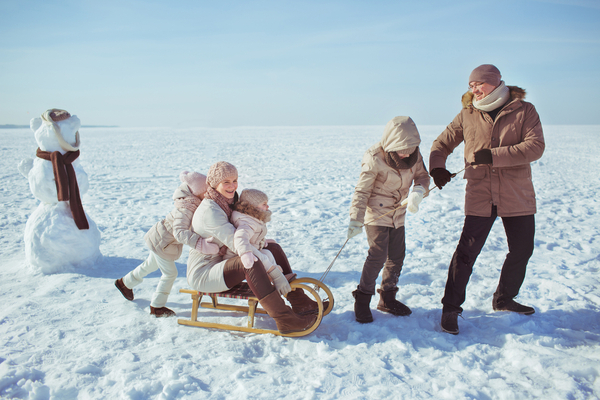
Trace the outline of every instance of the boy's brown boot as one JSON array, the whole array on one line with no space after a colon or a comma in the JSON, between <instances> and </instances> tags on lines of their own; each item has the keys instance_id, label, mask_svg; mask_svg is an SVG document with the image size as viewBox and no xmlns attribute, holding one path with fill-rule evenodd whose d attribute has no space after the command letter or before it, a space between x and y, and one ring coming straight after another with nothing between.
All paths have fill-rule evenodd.
<instances>
[{"instance_id":1,"label":"boy's brown boot","mask_svg":"<svg viewBox=\"0 0 600 400\"><path fill-rule=\"evenodd\" d=\"M373 322L373 317L370 308L370 302L372 295L362 292L357 286L357 289L351 293L355 299L354 309L355 311L355 318L357 322L362 323L369 323Z\"/></svg>"},{"instance_id":2,"label":"boy's brown boot","mask_svg":"<svg viewBox=\"0 0 600 400\"><path fill-rule=\"evenodd\" d=\"M376 290L380 294L380 299L378 304L377 309L384 312L390 313L397 316L409 316L412 312L409 307L395 299L395 296L398 291L397 287L390 291L384 291L381 289Z\"/></svg>"}]
</instances>

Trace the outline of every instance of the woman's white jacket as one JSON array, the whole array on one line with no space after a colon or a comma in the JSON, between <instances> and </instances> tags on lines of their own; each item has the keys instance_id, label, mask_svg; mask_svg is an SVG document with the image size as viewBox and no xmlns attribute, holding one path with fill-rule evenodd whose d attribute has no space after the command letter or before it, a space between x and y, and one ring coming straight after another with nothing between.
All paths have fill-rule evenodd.
<instances>
[{"instance_id":1,"label":"woman's white jacket","mask_svg":"<svg viewBox=\"0 0 600 400\"><path fill-rule=\"evenodd\" d=\"M226 213L221 209L217 203L210 199L204 199L195 211L192 221L192 230L203 238L207 239L212 237L214 243L220 247L225 246L235 252L234 241L235 228L229 221ZM224 291L228 289L224 282L223 271L226 260L220 255L208 255L198 252L195 248L191 248L188 260L187 269L187 280L189 285L195 290L214 293Z\"/></svg>"}]
</instances>

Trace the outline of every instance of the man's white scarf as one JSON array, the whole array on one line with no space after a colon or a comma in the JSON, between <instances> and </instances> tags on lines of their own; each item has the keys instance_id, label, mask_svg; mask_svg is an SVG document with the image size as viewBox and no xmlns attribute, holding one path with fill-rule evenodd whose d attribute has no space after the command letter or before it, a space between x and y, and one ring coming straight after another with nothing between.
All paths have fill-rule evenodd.
<instances>
[{"instance_id":1,"label":"man's white scarf","mask_svg":"<svg viewBox=\"0 0 600 400\"><path fill-rule=\"evenodd\" d=\"M506 103L510 96L510 92L508 88L502 80L500 85L485 97L480 100L473 100L473 106L478 109L487 112L494 110L499 107Z\"/></svg>"}]
</instances>

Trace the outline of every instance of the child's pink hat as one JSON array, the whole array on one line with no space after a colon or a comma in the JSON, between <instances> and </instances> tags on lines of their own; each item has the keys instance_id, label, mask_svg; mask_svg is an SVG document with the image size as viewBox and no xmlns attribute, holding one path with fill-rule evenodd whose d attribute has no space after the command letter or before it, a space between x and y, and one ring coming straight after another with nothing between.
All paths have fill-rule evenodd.
<instances>
[{"instance_id":1,"label":"child's pink hat","mask_svg":"<svg viewBox=\"0 0 600 400\"><path fill-rule=\"evenodd\" d=\"M202 174L197 172L193 172L183 171L180 175L180 180L188 185L193 195L200 198L203 197L207 190L206 176Z\"/></svg>"}]
</instances>

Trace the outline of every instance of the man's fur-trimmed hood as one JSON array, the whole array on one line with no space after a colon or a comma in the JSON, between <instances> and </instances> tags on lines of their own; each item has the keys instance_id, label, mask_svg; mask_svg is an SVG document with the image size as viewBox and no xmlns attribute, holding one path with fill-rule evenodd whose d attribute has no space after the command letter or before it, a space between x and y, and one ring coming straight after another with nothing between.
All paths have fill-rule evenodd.
<instances>
[{"instance_id":1,"label":"man's fur-trimmed hood","mask_svg":"<svg viewBox=\"0 0 600 400\"><path fill-rule=\"evenodd\" d=\"M509 88L510 96L509 102L516 100L524 100L526 95L526 90L516 86L506 86ZM473 102L474 94L469 91L462 95L462 102L463 108L473 107Z\"/></svg>"}]
</instances>

